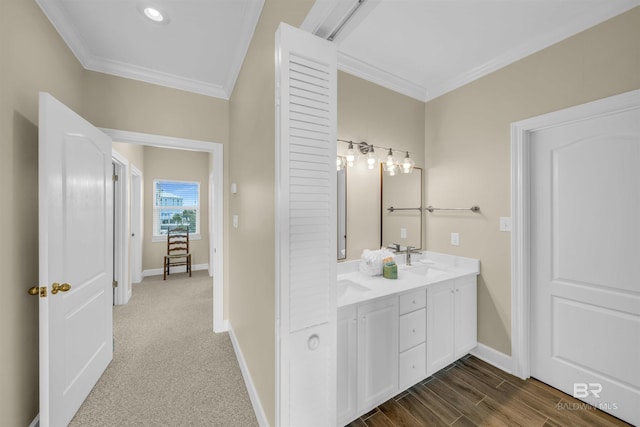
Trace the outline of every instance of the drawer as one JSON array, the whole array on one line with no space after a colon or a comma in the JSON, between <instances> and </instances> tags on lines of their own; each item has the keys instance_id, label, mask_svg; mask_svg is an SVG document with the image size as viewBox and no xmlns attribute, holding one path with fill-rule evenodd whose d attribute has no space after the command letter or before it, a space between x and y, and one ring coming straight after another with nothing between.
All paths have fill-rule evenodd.
<instances>
[{"instance_id":1,"label":"drawer","mask_svg":"<svg viewBox=\"0 0 640 427\"><path fill-rule=\"evenodd\" d=\"M423 289L416 291L411 292L406 294L400 295L399 300L399 310L400 314L404 314L422 308L426 307L426 291L423 287Z\"/></svg>"},{"instance_id":2,"label":"drawer","mask_svg":"<svg viewBox=\"0 0 640 427\"><path fill-rule=\"evenodd\" d=\"M420 345L404 352L399 354L399 389L403 390L417 383L426 377L426 344L424 343Z\"/></svg>"},{"instance_id":3,"label":"drawer","mask_svg":"<svg viewBox=\"0 0 640 427\"><path fill-rule=\"evenodd\" d=\"M416 311L400 316L399 331L399 351L402 352L423 342L426 340L426 309L423 308Z\"/></svg>"}]
</instances>

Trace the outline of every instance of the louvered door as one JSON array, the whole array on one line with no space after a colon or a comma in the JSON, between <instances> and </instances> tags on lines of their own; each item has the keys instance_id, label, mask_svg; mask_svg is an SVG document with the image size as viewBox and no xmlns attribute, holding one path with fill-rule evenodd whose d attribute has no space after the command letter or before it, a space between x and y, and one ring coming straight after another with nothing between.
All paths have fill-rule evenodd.
<instances>
[{"instance_id":1,"label":"louvered door","mask_svg":"<svg viewBox=\"0 0 640 427\"><path fill-rule=\"evenodd\" d=\"M334 44L282 23L276 35L276 228L277 362L276 381L277 385L276 422L282 426L328 426L336 423L336 255L336 122L337 56Z\"/></svg>"}]
</instances>

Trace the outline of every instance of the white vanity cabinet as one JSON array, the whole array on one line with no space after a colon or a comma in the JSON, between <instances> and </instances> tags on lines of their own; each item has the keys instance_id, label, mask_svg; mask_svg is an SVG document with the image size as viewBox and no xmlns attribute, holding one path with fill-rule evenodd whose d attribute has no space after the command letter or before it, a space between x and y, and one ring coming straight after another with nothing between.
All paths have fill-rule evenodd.
<instances>
[{"instance_id":1,"label":"white vanity cabinet","mask_svg":"<svg viewBox=\"0 0 640 427\"><path fill-rule=\"evenodd\" d=\"M445 367L465 354L477 345L477 288L475 276L465 276L458 279L446 281L427 287L427 363L426 374L430 375Z\"/></svg>"},{"instance_id":2,"label":"white vanity cabinet","mask_svg":"<svg viewBox=\"0 0 640 427\"><path fill-rule=\"evenodd\" d=\"M358 411L366 411L395 395L398 385L398 296L391 296L368 303L360 304L357 309L358 322L357 337L357 402Z\"/></svg>"},{"instance_id":3,"label":"white vanity cabinet","mask_svg":"<svg viewBox=\"0 0 640 427\"><path fill-rule=\"evenodd\" d=\"M400 390L408 388L426 377L426 290L423 288L399 296L399 347L398 370L399 388Z\"/></svg>"}]
</instances>

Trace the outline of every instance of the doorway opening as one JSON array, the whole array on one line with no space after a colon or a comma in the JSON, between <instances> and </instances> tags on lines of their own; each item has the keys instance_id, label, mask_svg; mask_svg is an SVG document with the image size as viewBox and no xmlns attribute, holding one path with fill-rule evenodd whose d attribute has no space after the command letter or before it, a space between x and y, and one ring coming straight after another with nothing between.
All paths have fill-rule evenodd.
<instances>
[{"instance_id":1,"label":"doorway opening","mask_svg":"<svg viewBox=\"0 0 640 427\"><path fill-rule=\"evenodd\" d=\"M224 321L223 242L223 178L223 144L208 142L109 129L101 129L116 142L162 148L179 149L209 153L209 216L201 220L209 222L209 256L208 269L213 281L214 296L213 303L213 332L222 332L228 330L228 324ZM134 170L126 158L121 155L119 161L126 165L127 176L131 170L131 187L123 180L118 181L123 187L122 195L126 209L117 210L116 215L126 218L131 207L131 227L126 226L116 232L124 237L116 240L118 257L125 258L126 270L120 270L129 279L126 287L122 288L118 287L116 303L126 303L131 295L131 282L138 282L142 280L142 254L143 222L142 187L143 175L140 170ZM129 255L129 240L131 240L131 255ZM129 188L131 188L131 198L129 199ZM129 263L132 267L129 274Z\"/></svg>"}]
</instances>

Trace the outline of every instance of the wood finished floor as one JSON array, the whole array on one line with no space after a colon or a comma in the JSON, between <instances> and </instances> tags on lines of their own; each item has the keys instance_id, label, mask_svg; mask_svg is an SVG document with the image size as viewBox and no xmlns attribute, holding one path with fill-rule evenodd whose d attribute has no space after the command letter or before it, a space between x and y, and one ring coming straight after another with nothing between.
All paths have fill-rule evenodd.
<instances>
[{"instance_id":1,"label":"wood finished floor","mask_svg":"<svg viewBox=\"0 0 640 427\"><path fill-rule=\"evenodd\" d=\"M589 427L600 426L605 427L630 426L626 423L594 408L587 409L584 403L535 379L523 380L500 370L472 355L460 360L379 406L362 417L350 423L347 427L366 427L471 426L502 426Z\"/></svg>"}]
</instances>

